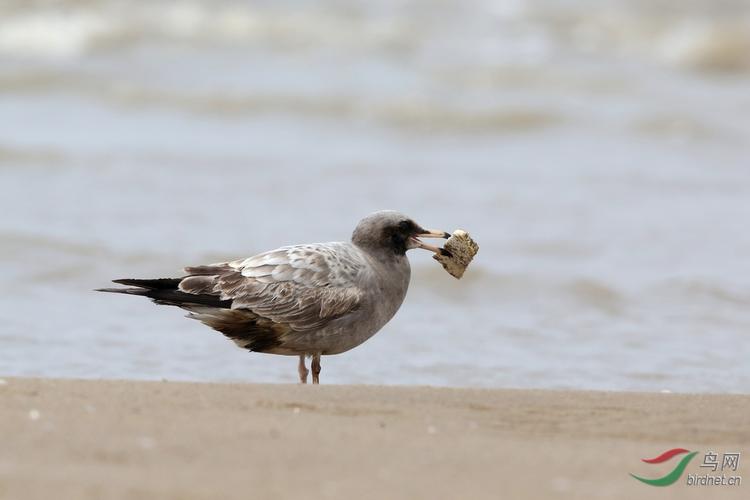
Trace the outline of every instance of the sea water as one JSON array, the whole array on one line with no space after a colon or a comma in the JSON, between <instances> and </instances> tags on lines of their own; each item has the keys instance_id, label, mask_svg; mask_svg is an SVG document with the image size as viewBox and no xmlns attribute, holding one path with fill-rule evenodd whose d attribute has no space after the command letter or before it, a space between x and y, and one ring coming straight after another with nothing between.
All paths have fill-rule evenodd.
<instances>
[{"instance_id":1,"label":"sea water","mask_svg":"<svg viewBox=\"0 0 750 500\"><path fill-rule=\"evenodd\" d=\"M347 239L359 219L377 208L402 210L426 228L469 230L481 250L461 282L451 277L425 251L411 251L412 283L402 310L378 335L351 352L323 359L322 382L748 393L750 386L750 4L744 0L560 0L212 1L150 2L65 0L56 2L9 1L0 3L0 372L4 375L272 382L296 382L296 359L245 352L175 308L157 307L143 299L93 293L114 278L180 276L182 267L244 257L286 244Z\"/></svg>"}]
</instances>

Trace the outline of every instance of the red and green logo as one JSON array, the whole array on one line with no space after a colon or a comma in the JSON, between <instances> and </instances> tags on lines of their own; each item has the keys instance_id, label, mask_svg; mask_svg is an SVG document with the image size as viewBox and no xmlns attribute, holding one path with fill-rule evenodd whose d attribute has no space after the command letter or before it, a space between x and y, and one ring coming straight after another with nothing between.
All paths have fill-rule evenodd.
<instances>
[{"instance_id":1,"label":"red and green logo","mask_svg":"<svg viewBox=\"0 0 750 500\"><path fill-rule=\"evenodd\" d=\"M666 451L657 457L649 459L642 459L643 462L651 464L658 464L663 463L678 455L686 454L675 467L672 471L662 477L653 479L644 478L631 473L632 477L646 484L654 486L668 486L674 483L680 478L688 464L698 452L689 450L682 448L675 448Z\"/></svg>"}]
</instances>

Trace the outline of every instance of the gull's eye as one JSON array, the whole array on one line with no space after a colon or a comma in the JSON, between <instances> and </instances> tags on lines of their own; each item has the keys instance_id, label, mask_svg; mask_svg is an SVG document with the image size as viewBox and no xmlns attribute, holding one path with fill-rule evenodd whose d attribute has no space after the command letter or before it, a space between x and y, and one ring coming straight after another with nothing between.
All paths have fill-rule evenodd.
<instances>
[{"instance_id":1,"label":"gull's eye","mask_svg":"<svg viewBox=\"0 0 750 500\"><path fill-rule=\"evenodd\" d=\"M405 232L411 231L412 227L412 224L407 220L403 220L399 222L399 229Z\"/></svg>"}]
</instances>

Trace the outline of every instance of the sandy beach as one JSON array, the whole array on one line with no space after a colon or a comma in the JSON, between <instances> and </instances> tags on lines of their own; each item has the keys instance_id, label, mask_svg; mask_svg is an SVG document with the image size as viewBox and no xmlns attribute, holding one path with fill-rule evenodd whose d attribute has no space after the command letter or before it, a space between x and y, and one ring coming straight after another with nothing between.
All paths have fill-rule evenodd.
<instances>
[{"instance_id":1,"label":"sandy beach","mask_svg":"<svg viewBox=\"0 0 750 500\"><path fill-rule=\"evenodd\" d=\"M0 0L0 270L5 292L0 305L0 500L325 500L750 499L750 174L750 0L400 0L396 1ZM248 352L175 307L93 290L115 286L111 280L183 277L183 268L245 259L291 245L351 241L356 225L369 214L385 209L401 212L426 229L468 231L481 249L460 281L449 275L425 248L408 251L409 267L398 263L414 235L390 225L357 242L383 246L363 261L324 251L320 260L306 247L299 267L281 253L232 275L226 288L258 294L232 298L234 313L206 311L206 301L222 309L230 305L212 277L194 279L196 298L164 291L146 294L200 303L203 319L260 351L271 349L281 331L299 345L288 352L325 353L320 386L299 386L296 358ZM326 323L341 333L341 350L306 345L330 340ZM708 475L741 479L739 485L688 484ZM361 347L328 356L353 345L386 317L389 321ZM216 318L245 316L234 328ZM701 467L715 455L719 470ZM163 291L177 282L150 282Z\"/></svg>"},{"instance_id":2,"label":"sandy beach","mask_svg":"<svg viewBox=\"0 0 750 500\"><path fill-rule=\"evenodd\" d=\"M361 498L670 498L747 498L749 486L687 486L684 478L671 486L659 488L641 484L629 476L629 472L656 478L672 470L677 460L653 466L640 461L672 448L721 452L744 451L750 442L750 396L622 393L525 390L486 390L416 387L261 385L5 378L0 385L0 430L4 438L0 453L0 499L203 498ZM702 473L697 459L685 472ZM748 468L741 460L736 475Z\"/></svg>"}]
</instances>

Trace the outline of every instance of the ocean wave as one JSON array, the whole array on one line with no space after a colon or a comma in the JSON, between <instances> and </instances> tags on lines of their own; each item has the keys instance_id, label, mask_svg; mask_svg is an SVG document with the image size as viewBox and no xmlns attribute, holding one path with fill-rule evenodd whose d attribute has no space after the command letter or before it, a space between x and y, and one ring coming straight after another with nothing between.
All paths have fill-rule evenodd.
<instances>
[{"instance_id":1,"label":"ocean wave","mask_svg":"<svg viewBox=\"0 0 750 500\"><path fill-rule=\"evenodd\" d=\"M81 267L85 264L90 267L116 262L122 264L156 263L173 262L179 259L175 256L149 252L127 252L117 251L103 244L84 242L77 242L55 236L12 231L2 231L0 235L0 262L10 265L21 272L40 268L40 263L45 263L43 267L50 269L63 266L72 267Z\"/></svg>"},{"instance_id":2,"label":"ocean wave","mask_svg":"<svg viewBox=\"0 0 750 500\"><path fill-rule=\"evenodd\" d=\"M587 278L579 278L562 284L558 292L569 296L584 306L612 315L620 314L624 310L627 300L625 296L613 286L598 280Z\"/></svg>"},{"instance_id":3,"label":"ocean wave","mask_svg":"<svg viewBox=\"0 0 750 500\"><path fill-rule=\"evenodd\" d=\"M111 35L115 29L115 21L100 13L85 11L59 11L33 8L12 13L1 13L4 22L0 26L0 53L19 55L66 57L76 56L88 50L97 39Z\"/></svg>"},{"instance_id":4,"label":"ocean wave","mask_svg":"<svg viewBox=\"0 0 750 500\"><path fill-rule=\"evenodd\" d=\"M549 303L550 307L570 307L574 310L595 310L607 315L621 315L631 300L626 293L618 289L614 284L588 277L555 277L529 273L503 273L491 270L480 265L473 264L464 276L460 287L453 284L453 278L446 275L442 269L431 267L418 270L420 282L430 293L451 301L510 302L538 303L542 301Z\"/></svg>"},{"instance_id":5,"label":"ocean wave","mask_svg":"<svg viewBox=\"0 0 750 500\"><path fill-rule=\"evenodd\" d=\"M599 54L641 60L655 64L711 73L718 72L744 72L750 70L750 4L742 1L713 2L709 0L688 2L676 0L664 0L657 2L612 0L607 2L577 2L577 8L551 1L536 1L529 10L528 18L533 24L543 26L556 44L589 54Z\"/></svg>"},{"instance_id":6,"label":"ocean wave","mask_svg":"<svg viewBox=\"0 0 750 500\"><path fill-rule=\"evenodd\" d=\"M330 45L344 47L404 47L410 38L408 26L399 26L398 19L359 15L353 10L332 7L312 8L297 5L279 6L251 6L244 2L158 2L136 3L114 0L83 3L69 0L48 5L16 6L0 8L4 23L0 29L0 52L19 55L72 57L99 50L116 50L148 42L163 42L211 45L216 44L263 44L281 48L298 48L313 45Z\"/></svg>"},{"instance_id":7,"label":"ocean wave","mask_svg":"<svg viewBox=\"0 0 750 500\"><path fill-rule=\"evenodd\" d=\"M5 146L0 143L0 167L15 166L25 166L38 165L48 167L67 163L67 158L65 154L59 151L47 148L27 149Z\"/></svg>"},{"instance_id":8,"label":"ocean wave","mask_svg":"<svg viewBox=\"0 0 750 500\"><path fill-rule=\"evenodd\" d=\"M733 309L750 306L750 289L727 282L704 279L670 279L655 283L626 284L588 276L556 276L525 272L508 273L495 271L474 262L459 284L438 267L432 266L415 269L422 291L446 301L470 304L504 303L510 308L514 304L532 305L553 314L568 310L581 314L585 311L594 311L609 317L619 317L628 315L630 311L663 306L707 310L721 305Z\"/></svg>"},{"instance_id":9,"label":"ocean wave","mask_svg":"<svg viewBox=\"0 0 750 500\"><path fill-rule=\"evenodd\" d=\"M713 138L718 135L716 130L704 121L692 116L681 114L656 114L651 116L641 118L636 120L632 125L633 130L640 134L647 136L656 137L676 138L682 140L703 140Z\"/></svg>"},{"instance_id":10,"label":"ocean wave","mask_svg":"<svg viewBox=\"0 0 750 500\"><path fill-rule=\"evenodd\" d=\"M73 242L68 240L47 235L39 235L27 233L5 231L0 234L0 258L22 260L29 258L34 259L29 253L36 252L51 252L82 257L111 256L111 252L99 245Z\"/></svg>"},{"instance_id":11,"label":"ocean wave","mask_svg":"<svg viewBox=\"0 0 750 500\"><path fill-rule=\"evenodd\" d=\"M81 1L65 0L47 4L14 2L0 7L0 53L13 55L72 58L95 52L118 51L147 44L201 47L263 48L277 50L308 51L334 48L337 52L374 51L389 54L412 55L480 61L516 60L535 61L544 65L566 53L573 56L577 53L632 58L647 62L705 72L744 72L750 70L750 5L740 0L698 0L686 3L680 0L662 0L658 2L609 0L507 2L500 5L489 0L460 1L423 4L419 1L384 3L374 6L364 1L341 4L332 0L302 5L296 3L249 4L238 0L210 2L127 2L120 0Z\"/></svg>"},{"instance_id":12,"label":"ocean wave","mask_svg":"<svg viewBox=\"0 0 750 500\"><path fill-rule=\"evenodd\" d=\"M20 93L34 93L55 90L99 99L109 104L133 110L143 108L153 109L158 108L172 109L194 114L229 119L268 114L286 114L318 118L334 118L368 122L414 132L445 132L484 133L537 130L557 125L566 120L561 111L542 106L522 105L475 108L460 107L450 102L421 98L365 98L353 95L315 95L268 93L189 92L115 81L92 75L70 75L44 71L33 72L0 76L0 89Z\"/></svg>"},{"instance_id":13,"label":"ocean wave","mask_svg":"<svg viewBox=\"0 0 750 500\"><path fill-rule=\"evenodd\" d=\"M750 306L750 289L741 287L727 283L719 283L713 280L697 279L672 279L652 285L649 289L649 294L662 300L690 303L708 301L725 304L731 306Z\"/></svg>"},{"instance_id":14,"label":"ocean wave","mask_svg":"<svg viewBox=\"0 0 750 500\"><path fill-rule=\"evenodd\" d=\"M710 72L743 72L750 69L750 22L737 20L720 23L709 23L700 20L690 19L670 28L657 39L658 54L664 61L673 65L685 67L696 70Z\"/></svg>"}]
</instances>

